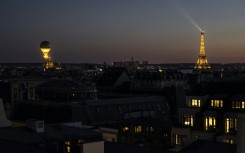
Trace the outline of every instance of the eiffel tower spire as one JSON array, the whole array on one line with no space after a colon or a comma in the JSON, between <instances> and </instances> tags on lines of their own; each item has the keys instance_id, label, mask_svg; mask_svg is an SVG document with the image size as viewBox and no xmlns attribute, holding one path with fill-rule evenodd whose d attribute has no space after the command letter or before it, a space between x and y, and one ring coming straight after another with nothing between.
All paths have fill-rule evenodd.
<instances>
[{"instance_id":1,"label":"eiffel tower spire","mask_svg":"<svg viewBox=\"0 0 245 153\"><path fill-rule=\"evenodd\" d=\"M209 64L208 65L208 61L206 57L204 42L204 32L202 29L201 34L201 38L200 47L200 51L198 59L196 64L194 68L195 69L204 70L204 69L206 70L211 68Z\"/></svg>"}]
</instances>

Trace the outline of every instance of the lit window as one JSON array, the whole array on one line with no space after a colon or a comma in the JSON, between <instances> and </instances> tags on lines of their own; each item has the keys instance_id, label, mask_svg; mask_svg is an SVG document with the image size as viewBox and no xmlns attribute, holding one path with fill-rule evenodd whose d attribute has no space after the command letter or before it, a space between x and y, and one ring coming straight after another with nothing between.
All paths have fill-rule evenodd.
<instances>
[{"instance_id":1,"label":"lit window","mask_svg":"<svg viewBox=\"0 0 245 153\"><path fill-rule=\"evenodd\" d=\"M71 146L70 148L71 142L70 141L66 141L64 142L66 146L66 153L70 153L71 151Z\"/></svg>"},{"instance_id":2,"label":"lit window","mask_svg":"<svg viewBox=\"0 0 245 153\"><path fill-rule=\"evenodd\" d=\"M234 144L234 140L230 139L224 139L223 142L226 143L230 144Z\"/></svg>"},{"instance_id":3,"label":"lit window","mask_svg":"<svg viewBox=\"0 0 245 153\"><path fill-rule=\"evenodd\" d=\"M67 146L67 153L70 153L71 151L71 150L70 146Z\"/></svg>"},{"instance_id":4,"label":"lit window","mask_svg":"<svg viewBox=\"0 0 245 153\"><path fill-rule=\"evenodd\" d=\"M211 107L214 107L219 108L223 107L223 100L211 100Z\"/></svg>"},{"instance_id":5,"label":"lit window","mask_svg":"<svg viewBox=\"0 0 245 153\"><path fill-rule=\"evenodd\" d=\"M234 128L236 132L237 130L237 119L235 117L235 128Z\"/></svg>"},{"instance_id":6,"label":"lit window","mask_svg":"<svg viewBox=\"0 0 245 153\"><path fill-rule=\"evenodd\" d=\"M66 146L67 145L70 145L72 143L69 141L65 141Z\"/></svg>"},{"instance_id":7,"label":"lit window","mask_svg":"<svg viewBox=\"0 0 245 153\"><path fill-rule=\"evenodd\" d=\"M146 127L146 132L151 133L155 132L154 131L154 129L151 125L150 127Z\"/></svg>"},{"instance_id":8,"label":"lit window","mask_svg":"<svg viewBox=\"0 0 245 153\"><path fill-rule=\"evenodd\" d=\"M194 107L200 107L200 100L196 99L192 99L191 101L191 105L189 106Z\"/></svg>"},{"instance_id":9,"label":"lit window","mask_svg":"<svg viewBox=\"0 0 245 153\"><path fill-rule=\"evenodd\" d=\"M223 142L225 143L229 143L229 139L224 139Z\"/></svg>"},{"instance_id":10,"label":"lit window","mask_svg":"<svg viewBox=\"0 0 245 153\"><path fill-rule=\"evenodd\" d=\"M205 118L205 130L209 130L217 128L216 127L216 118L215 117L207 116Z\"/></svg>"},{"instance_id":11,"label":"lit window","mask_svg":"<svg viewBox=\"0 0 245 153\"><path fill-rule=\"evenodd\" d=\"M245 102L244 101L240 102L242 101L232 101L232 108L239 109L244 109L245 107Z\"/></svg>"},{"instance_id":12,"label":"lit window","mask_svg":"<svg viewBox=\"0 0 245 153\"><path fill-rule=\"evenodd\" d=\"M173 143L176 145L182 145L182 140L187 137L186 136L186 135L173 134Z\"/></svg>"},{"instance_id":13,"label":"lit window","mask_svg":"<svg viewBox=\"0 0 245 153\"><path fill-rule=\"evenodd\" d=\"M135 133L140 133L142 131L142 127L140 126L135 126Z\"/></svg>"},{"instance_id":14,"label":"lit window","mask_svg":"<svg viewBox=\"0 0 245 153\"><path fill-rule=\"evenodd\" d=\"M179 138L179 137L176 133L175 138L175 143L176 145L180 145L181 144Z\"/></svg>"},{"instance_id":15,"label":"lit window","mask_svg":"<svg viewBox=\"0 0 245 153\"><path fill-rule=\"evenodd\" d=\"M184 115L183 118L183 124L187 126L193 126L193 122L194 118L192 115Z\"/></svg>"},{"instance_id":16,"label":"lit window","mask_svg":"<svg viewBox=\"0 0 245 153\"><path fill-rule=\"evenodd\" d=\"M129 127L125 126L127 127L123 127L122 130L125 132L129 131Z\"/></svg>"},{"instance_id":17,"label":"lit window","mask_svg":"<svg viewBox=\"0 0 245 153\"><path fill-rule=\"evenodd\" d=\"M154 128L152 127L150 127L150 131L151 133L154 132Z\"/></svg>"},{"instance_id":18,"label":"lit window","mask_svg":"<svg viewBox=\"0 0 245 153\"><path fill-rule=\"evenodd\" d=\"M225 133L228 133L233 132L237 130L237 119L235 118L225 118Z\"/></svg>"}]
</instances>

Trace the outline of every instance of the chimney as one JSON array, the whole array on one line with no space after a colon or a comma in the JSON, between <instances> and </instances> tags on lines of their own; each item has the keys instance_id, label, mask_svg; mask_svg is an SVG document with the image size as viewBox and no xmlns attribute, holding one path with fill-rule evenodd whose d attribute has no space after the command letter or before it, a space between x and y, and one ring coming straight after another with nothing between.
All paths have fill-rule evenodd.
<instances>
[{"instance_id":1,"label":"chimney","mask_svg":"<svg viewBox=\"0 0 245 153\"><path fill-rule=\"evenodd\" d=\"M44 131L44 121L40 120L30 119L31 120L27 120L26 123L27 127L36 132L37 133L45 132Z\"/></svg>"}]
</instances>

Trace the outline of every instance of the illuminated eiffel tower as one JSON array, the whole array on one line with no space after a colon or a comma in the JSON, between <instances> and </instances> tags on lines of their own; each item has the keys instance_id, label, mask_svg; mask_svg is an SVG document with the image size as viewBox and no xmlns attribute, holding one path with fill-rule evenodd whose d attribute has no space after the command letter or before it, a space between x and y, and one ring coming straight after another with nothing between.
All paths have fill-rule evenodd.
<instances>
[{"instance_id":1,"label":"illuminated eiffel tower","mask_svg":"<svg viewBox=\"0 0 245 153\"><path fill-rule=\"evenodd\" d=\"M205 53L204 40L204 32L202 29L201 34L201 38L200 47L200 51L198 59L196 64L194 68L194 69L199 70L210 70L211 68L209 64L208 65L208 61Z\"/></svg>"}]
</instances>

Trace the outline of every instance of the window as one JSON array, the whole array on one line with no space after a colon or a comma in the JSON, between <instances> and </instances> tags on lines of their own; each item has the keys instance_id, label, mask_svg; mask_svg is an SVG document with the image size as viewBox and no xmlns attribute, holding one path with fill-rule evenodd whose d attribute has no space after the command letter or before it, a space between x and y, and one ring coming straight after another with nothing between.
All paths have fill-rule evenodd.
<instances>
[{"instance_id":1,"label":"window","mask_svg":"<svg viewBox=\"0 0 245 153\"><path fill-rule=\"evenodd\" d=\"M17 88L14 88L13 91L13 98L16 99L17 99L17 95L18 97L17 92Z\"/></svg>"},{"instance_id":2,"label":"window","mask_svg":"<svg viewBox=\"0 0 245 153\"><path fill-rule=\"evenodd\" d=\"M217 128L216 127L216 117L206 116L205 119L205 124L204 124L206 132L208 130L209 130Z\"/></svg>"},{"instance_id":3,"label":"window","mask_svg":"<svg viewBox=\"0 0 245 153\"><path fill-rule=\"evenodd\" d=\"M230 144L234 144L234 140L230 139L224 139L223 142L226 143Z\"/></svg>"},{"instance_id":4,"label":"window","mask_svg":"<svg viewBox=\"0 0 245 153\"><path fill-rule=\"evenodd\" d=\"M71 145L71 142L69 141L65 141L66 146L67 145Z\"/></svg>"},{"instance_id":5,"label":"window","mask_svg":"<svg viewBox=\"0 0 245 153\"><path fill-rule=\"evenodd\" d=\"M96 113L100 116L102 115L101 108L97 107L96 109Z\"/></svg>"},{"instance_id":6,"label":"window","mask_svg":"<svg viewBox=\"0 0 245 153\"><path fill-rule=\"evenodd\" d=\"M153 144L152 140L147 140L145 141L145 145L147 148L151 148L153 145Z\"/></svg>"},{"instance_id":7,"label":"window","mask_svg":"<svg viewBox=\"0 0 245 153\"><path fill-rule=\"evenodd\" d=\"M140 133L142 131L142 127L140 126L135 126L135 133Z\"/></svg>"},{"instance_id":8,"label":"window","mask_svg":"<svg viewBox=\"0 0 245 153\"><path fill-rule=\"evenodd\" d=\"M138 106L139 110L142 110L142 107L139 103Z\"/></svg>"},{"instance_id":9,"label":"window","mask_svg":"<svg viewBox=\"0 0 245 153\"><path fill-rule=\"evenodd\" d=\"M245 102L243 101L232 101L232 108L237 109L244 109L245 107Z\"/></svg>"},{"instance_id":10,"label":"window","mask_svg":"<svg viewBox=\"0 0 245 153\"><path fill-rule=\"evenodd\" d=\"M146 132L149 133L153 133L154 131L154 127L150 126L147 126L146 128Z\"/></svg>"},{"instance_id":11,"label":"window","mask_svg":"<svg viewBox=\"0 0 245 153\"><path fill-rule=\"evenodd\" d=\"M123 113L122 110L121 106L118 107L119 109L121 115Z\"/></svg>"},{"instance_id":12,"label":"window","mask_svg":"<svg viewBox=\"0 0 245 153\"><path fill-rule=\"evenodd\" d=\"M71 151L71 146L70 148L71 142L70 141L66 141L64 142L66 146L66 153L70 153Z\"/></svg>"},{"instance_id":13,"label":"window","mask_svg":"<svg viewBox=\"0 0 245 153\"><path fill-rule=\"evenodd\" d=\"M176 145L182 145L182 140L187 137L185 135L173 134L173 143Z\"/></svg>"},{"instance_id":14,"label":"window","mask_svg":"<svg viewBox=\"0 0 245 153\"><path fill-rule=\"evenodd\" d=\"M44 126L44 122L40 122L42 121L38 122L37 123L37 127L39 128L43 128Z\"/></svg>"},{"instance_id":15,"label":"window","mask_svg":"<svg viewBox=\"0 0 245 153\"><path fill-rule=\"evenodd\" d=\"M164 149L166 145L165 144L164 142L160 142L159 145L159 146L160 149Z\"/></svg>"},{"instance_id":16,"label":"window","mask_svg":"<svg viewBox=\"0 0 245 153\"><path fill-rule=\"evenodd\" d=\"M34 88L32 87L30 87L30 98L32 99L34 96Z\"/></svg>"},{"instance_id":17,"label":"window","mask_svg":"<svg viewBox=\"0 0 245 153\"><path fill-rule=\"evenodd\" d=\"M180 145L181 144L181 140L179 135L176 134L175 137L175 143L176 145Z\"/></svg>"},{"instance_id":18,"label":"window","mask_svg":"<svg viewBox=\"0 0 245 153\"><path fill-rule=\"evenodd\" d=\"M161 107L159 103L157 103L158 110L161 111Z\"/></svg>"},{"instance_id":19,"label":"window","mask_svg":"<svg viewBox=\"0 0 245 153\"><path fill-rule=\"evenodd\" d=\"M149 110L153 109L153 108L152 104L147 104L149 109Z\"/></svg>"},{"instance_id":20,"label":"window","mask_svg":"<svg viewBox=\"0 0 245 153\"><path fill-rule=\"evenodd\" d=\"M71 151L71 150L70 146L67 146L67 153L70 153Z\"/></svg>"},{"instance_id":21,"label":"window","mask_svg":"<svg viewBox=\"0 0 245 153\"><path fill-rule=\"evenodd\" d=\"M194 118L192 115L184 115L183 118L183 125L188 126L193 126L193 122Z\"/></svg>"},{"instance_id":22,"label":"window","mask_svg":"<svg viewBox=\"0 0 245 153\"><path fill-rule=\"evenodd\" d=\"M225 133L235 132L237 129L237 119L235 118L225 118Z\"/></svg>"},{"instance_id":23,"label":"window","mask_svg":"<svg viewBox=\"0 0 245 153\"><path fill-rule=\"evenodd\" d=\"M97 113L100 113L100 108L97 107L96 110Z\"/></svg>"},{"instance_id":24,"label":"window","mask_svg":"<svg viewBox=\"0 0 245 153\"><path fill-rule=\"evenodd\" d=\"M112 112L110 106L108 106L107 109L108 112Z\"/></svg>"},{"instance_id":25,"label":"window","mask_svg":"<svg viewBox=\"0 0 245 153\"><path fill-rule=\"evenodd\" d=\"M131 105L129 105L129 110L132 111L133 110Z\"/></svg>"},{"instance_id":26,"label":"window","mask_svg":"<svg viewBox=\"0 0 245 153\"><path fill-rule=\"evenodd\" d=\"M122 128L123 132L125 132L129 131L129 127L126 126Z\"/></svg>"},{"instance_id":27,"label":"window","mask_svg":"<svg viewBox=\"0 0 245 153\"><path fill-rule=\"evenodd\" d=\"M123 143L127 143L127 137L126 136L122 136L121 140L122 142Z\"/></svg>"},{"instance_id":28,"label":"window","mask_svg":"<svg viewBox=\"0 0 245 153\"><path fill-rule=\"evenodd\" d=\"M200 107L200 100L198 99L191 99L191 101L190 106L193 107Z\"/></svg>"},{"instance_id":29,"label":"window","mask_svg":"<svg viewBox=\"0 0 245 153\"><path fill-rule=\"evenodd\" d=\"M211 107L222 108L223 106L223 100L211 100Z\"/></svg>"}]
</instances>

